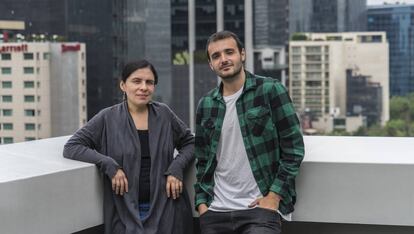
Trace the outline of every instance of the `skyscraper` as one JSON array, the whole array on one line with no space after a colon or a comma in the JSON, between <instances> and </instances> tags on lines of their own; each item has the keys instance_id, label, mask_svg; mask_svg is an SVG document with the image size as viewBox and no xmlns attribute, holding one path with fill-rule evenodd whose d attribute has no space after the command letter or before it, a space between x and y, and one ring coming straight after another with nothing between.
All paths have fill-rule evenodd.
<instances>
[{"instance_id":1,"label":"skyscraper","mask_svg":"<svg viewBox=\"0 0 414 234\"><path fill-rule=\"evenodd\" d=\"M383 5L379 6L371 6L368 10L368 30L373 31L384 31L386 32L390 47L390 92L391 96L396 95L405 95L411 92L414 92L414 25L414 5Z\"/></svg>"},{"instance_id":2,"label":"skyscraper","mask_svg":"<svg viewBox=\"0 0 414 234\"><path fill-rule=\"evenodd\" d=\"M290 35L297 32L343 32L366 31L366 0L290 0L289 26Z\"/></svg>"},{"instance_id":3,"label":"skyscraper","mask_svg":"<svg viewBox=\"0 0 414 234\"><path fill-rule=\"evenodd\" d=\"M142 0L125 0L109 1L91 0L87 1L79 0L6 0L0 2L0 20L21 20L25 22L26 29L18 32L29 38L34 34L44 34L47 41L54 34L58 35L66 41L76 41L85 42L87 50L88 104L88 118L90 118L103 108L120 101L122 97L119 90L119 78L122 68L127 61L146 58L155 65L160 77L160 81L157 87L156 98L168 103L171 98L170 22L170 2L159 0L146 1Z\"/></svg>"}]
</instances>

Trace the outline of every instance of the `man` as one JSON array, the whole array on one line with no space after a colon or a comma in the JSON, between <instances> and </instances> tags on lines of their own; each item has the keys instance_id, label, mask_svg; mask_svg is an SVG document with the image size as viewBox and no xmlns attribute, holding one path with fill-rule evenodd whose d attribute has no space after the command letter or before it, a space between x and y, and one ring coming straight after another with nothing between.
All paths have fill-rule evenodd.
<instances>
[{"instance_id":1,"label":"man","mask_svg":"<svg viewBox=\"0 0 414 234\"><path fill-rule=\"evenodd\" d=\"M196 145L195 152L197 160L197 181L195 185L196 200L195 204L200 215L200 226L202 234L242 234L253 233L264 234L281 232L281 219L280 214L289 221L295 200L295 178L304 155L304 149L303 140L298 119L291 101L284 86L275 79L261 77L250 73L244 70L245 51L239 39L234 33L227 31L222 31L212 34L207 42L206 50L210 67L221 79L220 86L212 90L200 100L197 110L196 123Z\"/></svg>"}]
</instances>

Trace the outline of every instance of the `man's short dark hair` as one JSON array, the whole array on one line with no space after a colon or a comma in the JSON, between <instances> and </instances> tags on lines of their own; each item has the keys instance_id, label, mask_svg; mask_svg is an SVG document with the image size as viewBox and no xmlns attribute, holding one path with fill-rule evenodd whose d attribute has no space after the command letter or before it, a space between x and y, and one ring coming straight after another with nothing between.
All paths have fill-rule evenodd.
<instances>
[{"instance_id":1,"label":"man's short dark hair","mask_svg":"<svg viewBox=\"0 0 414 234\"><path fill-rule=\"evenodd\" d=\"M223 30L225 31L220 31L215 33L211 35L207 41L206 46L206 52L208 60L210 61L210 59L208 49L210 43L229 38L233 38L236 42L239 52L241 52L244 47L243 43L241 41L236 34L230 31Z\"/></svg>"}]
</instances>

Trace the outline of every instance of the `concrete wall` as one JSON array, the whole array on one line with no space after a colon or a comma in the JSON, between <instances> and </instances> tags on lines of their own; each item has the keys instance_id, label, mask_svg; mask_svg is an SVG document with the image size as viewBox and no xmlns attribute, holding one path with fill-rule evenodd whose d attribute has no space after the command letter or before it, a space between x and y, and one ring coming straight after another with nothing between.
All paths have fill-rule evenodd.
<instances>
[{"instance_id":1,"label":"concrete wall","mask_svg":"<svg viewBox=\"0 0 414 234\"><path fill-rule=\"evenodd\" d=\"M414 233L414 188L411 184L414 177L414 154L412 150L414 138L358 137L338 137L312 136L305 138L306 156L297 180L298 199L292 222L283 224L284 233L404 233ZM102 178L94 165L65 159L62 156L63 145L67 137L50 139L0 146L0 233L16 234L25 233L72 233L102 224ZM192 196L192 185L194 181L194 171L192 167L186 178L187 188Z\"/></svg>"}]
</instances>

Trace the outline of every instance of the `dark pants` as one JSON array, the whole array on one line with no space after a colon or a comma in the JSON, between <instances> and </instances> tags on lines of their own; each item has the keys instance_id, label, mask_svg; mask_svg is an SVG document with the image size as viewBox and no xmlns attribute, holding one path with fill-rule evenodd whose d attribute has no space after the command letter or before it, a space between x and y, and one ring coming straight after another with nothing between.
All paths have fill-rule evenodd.
<instances>
[{"instance_id":1,"label":"dark pants","mask_svg":"<svg viewBox=\"0 0 414 234\"><path fill-rule=\"evenodd\" d=\"M248 210L225 212L208 211L199 217L201 233L204 234L281 234L281 217L276 211L260 208L253 208L255 209Z\"/></svg>"}]
</instances>

